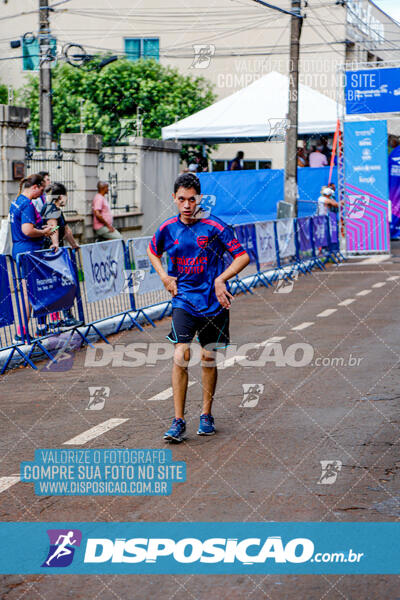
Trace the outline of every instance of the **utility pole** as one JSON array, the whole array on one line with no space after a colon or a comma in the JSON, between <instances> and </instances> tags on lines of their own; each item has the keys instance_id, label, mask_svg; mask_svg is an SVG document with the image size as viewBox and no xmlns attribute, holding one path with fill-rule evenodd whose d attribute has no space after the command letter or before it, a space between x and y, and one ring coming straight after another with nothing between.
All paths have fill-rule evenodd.
<instances>
[{"instance_id":1,"label":"utility pole","mask_svg":"<svg viewBox=\"0 0 400 600\"><path fill-rule=\"evenodd\" d=\"M297 217L298 211L298 206L297 197L298 193L297 176L297 149L298 127L298 106L299 84L299 67L300 41L303 19L301 15L301 0L292 0L291 5L291 26L290 49L289 82L289 105L288 116L289 126L286 133L285 166L284 197L285 201L291 204L291 217Z\"/></svg>"},{"instance_id":2,"label":"utility pole","mask_svg":"<svg viewBox=\"0 0 400 600\"><path fill-rule=\"evenodd\" d=\"M50 148L52 139L52 97L51 74L51 59L50 36L49 10L48 0L39 0L39 32L38 36L39 44L39 120L40 124L39 139L39 145L43 148Z\"/></svg>"}]
</instances>

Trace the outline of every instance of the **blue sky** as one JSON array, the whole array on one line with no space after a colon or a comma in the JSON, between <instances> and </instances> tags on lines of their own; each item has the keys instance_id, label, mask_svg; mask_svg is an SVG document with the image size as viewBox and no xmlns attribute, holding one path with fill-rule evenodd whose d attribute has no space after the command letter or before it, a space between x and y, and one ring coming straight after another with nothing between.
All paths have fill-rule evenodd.
<instances>
[{"instance_id":1,"label":"blue sky","mask_svg":"<svg viewBox=\"0 0 400 600\"><path fill-rule=\"evenodd\" d=\"M393 18L400 22L400 0L373 0L376 5L383 10Z\"/></svg>"}]
</instances>

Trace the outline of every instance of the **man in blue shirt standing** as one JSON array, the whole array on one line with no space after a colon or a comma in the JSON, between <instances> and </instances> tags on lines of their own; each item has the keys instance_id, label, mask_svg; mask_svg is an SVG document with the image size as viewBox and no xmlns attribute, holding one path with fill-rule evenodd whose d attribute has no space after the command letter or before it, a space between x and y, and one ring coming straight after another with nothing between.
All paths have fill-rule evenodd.
<instances>
[{"instance_id":1,"label":"man in blue shirt standing","mask_svg":"<svg viewBox=\"0 0 400 600\"><path fill-rule=\"evenodd\" d=\"M175 344L172 381L175 415L171 428L164 434L164 440L172 442L183 442L186 428L184 413L188 381L188 363L190 359L190 344L196 332L202 350L202 369L203 407L197 435L211 435L216 432L211 410L217 379L217 369L215 365L215 350L229 345L229 309L233 298L226 287L226 282L245 268L250 259L226 224L216 217L212 216L201 218L201 191L199 178L190 172L179 176L175 182L173 197L178 209L178 215L163 222L157 230L149 245L147 253L152 264L166 288L172 294L172 328L167 338ZM164 269L160 258L165 251L171 260L168 275ZM231 255L233 261L225 270L223 256L226 251Z\"/></svg>"},{"instance_id":2,"label":"man in blue shirt standing","mask_svg":"<svg viewBox=\"0 0 400 600\"><path fill-rule=\"evenodd\" d=\"M49 235L52 228L48 227L42 228L42 220L33 203L33 200L39 197L43 192L44 184L43 177L38 174L34 174L22 180L20 188L20 193L16 200L11 203L10 208L10 218L12 239L13 243L12 253L14 260L18 253L39 250L43 247L44 238Z\"/></svg>"},{"instance_id":3,"label":"man in blue shirt standing","mask_svg":"<svg viewBox=\"0 0 400 600\"><path fill-rule=\"evenodd\" d=\"M13 244L12 249L12 254L14 261L19 253L28 252L42 249L46 237L51 235L52 227L42 227L42 220L40 215L33 204L33 200L38 198L43 193L44 183L43 177L39 174L34 174L22 179L20 187L20 193L16 200L11 203L10 208L10 216L11 232ZM26 284L25 280L22 280L22 286L27 314L29 319L30 308L29 304ZM19 343L23 341L26 332L24 327L22 332L18 324L16 334L14 340ZM38 327L37 334L41 335L45 333L45 325L41 316L38 320Z\"/></svg>"}]
</instances>

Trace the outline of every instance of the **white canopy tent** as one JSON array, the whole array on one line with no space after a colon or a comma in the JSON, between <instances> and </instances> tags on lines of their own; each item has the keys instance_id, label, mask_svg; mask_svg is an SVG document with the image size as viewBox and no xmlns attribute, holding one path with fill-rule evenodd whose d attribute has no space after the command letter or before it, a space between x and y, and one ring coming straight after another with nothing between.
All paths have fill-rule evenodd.
<instances>
[{"instance_id":1,"label":"white canopy tent","mask_svg":"<svg viewBox=\"0 0 400 600\"><path fill-rule=\"evenodd\" d=\"M287 117L288 107L288 77L277 72L270 72L248 86L194 114L162 129L162 136L164 140L171 139L212 143L261 141L269 139L276 134L276 128L282 120ZM337 102L307 86L299 84L299 135L331 133L335 131L337 120Z\"/></svg>"}]
</instances>

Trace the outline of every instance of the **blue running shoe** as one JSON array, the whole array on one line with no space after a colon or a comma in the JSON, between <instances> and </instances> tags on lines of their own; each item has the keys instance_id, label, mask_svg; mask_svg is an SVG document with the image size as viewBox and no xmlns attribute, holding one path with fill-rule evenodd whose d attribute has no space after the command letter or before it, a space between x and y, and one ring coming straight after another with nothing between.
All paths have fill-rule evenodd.
<instances>
[{"instance_id":1,"label":"blue running shoe","mask_svg":"<svg viewBox=\"0 0 400 600\"><path fill-rule=\"evenodd\" d=\"M216 430L214 424L214 419L211 414L202 414L200 417L200 423L199 428L197 432L198 435L211 435L215 434Z\"/></svg>"},{"instance_id":2,"label":"blue running shoe","mask_svg":"<svg viewBox=\"0 0 400 600\"><path fill-rule=\"evenodd\" d=\"M164 441L175 442L179 443L187 439L183 435L186 429L186 424L184 420L180 418L174 418L172 424L170 428L164 435Z\"/></svg>"}]
</instances>

